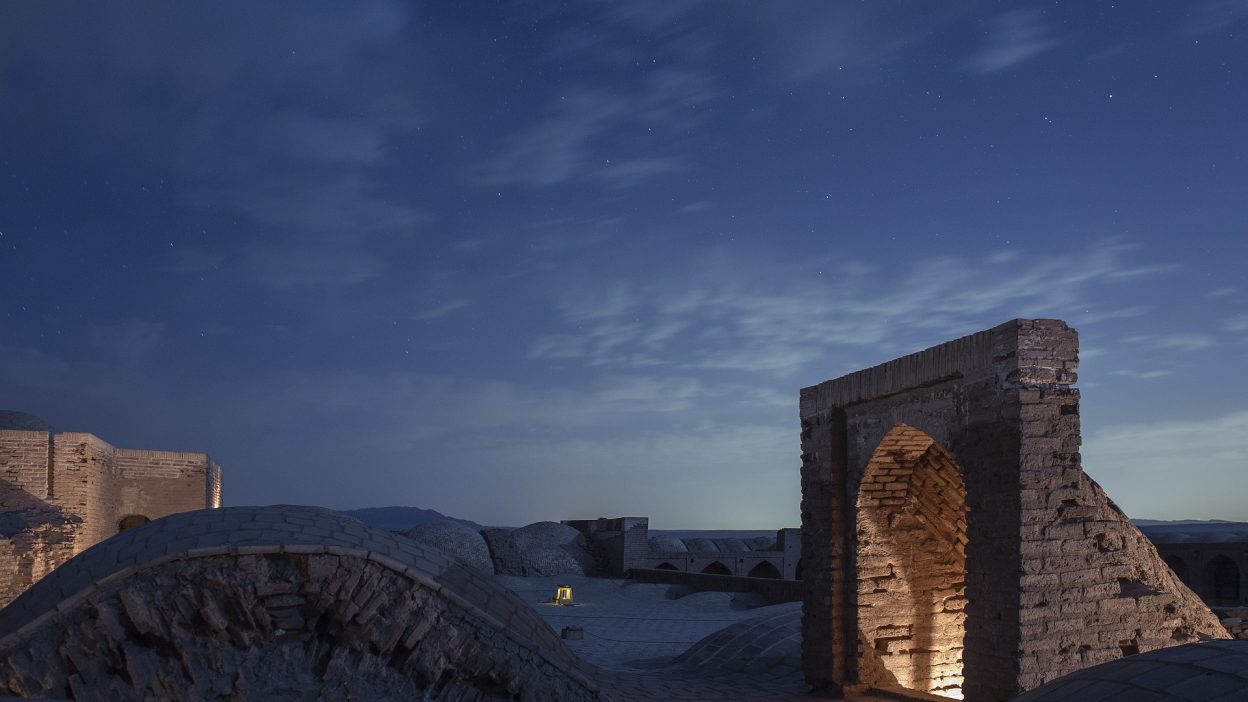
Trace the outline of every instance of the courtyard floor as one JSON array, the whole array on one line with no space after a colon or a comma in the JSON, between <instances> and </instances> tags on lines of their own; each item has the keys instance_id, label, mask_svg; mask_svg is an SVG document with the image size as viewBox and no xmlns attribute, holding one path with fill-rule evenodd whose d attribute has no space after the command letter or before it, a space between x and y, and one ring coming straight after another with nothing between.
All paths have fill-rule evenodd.
<instances>
[{"instance_id":1,"label":"courtyard floor","mask_svg":"<svg viewBox=\"0 0 1248 702\"><path fill-rule=\"evenodd\" d=\"M520 577L498 576L498 580L538 612L557 634L569 626L582 628L584 638L564 640L570 649L601 672L596 677L613 702L639 702L643 700L697 700L748 701L829 699L808 693L800 671L800 603L769 605L748 594L712 592L690 593L678 586L640 583L628 580L578 577ZM551 604L557 585L572 585L576 605L571 607ZM853 700L880 700L885 698L859 695Z\"/></svg>"}]
</instances>

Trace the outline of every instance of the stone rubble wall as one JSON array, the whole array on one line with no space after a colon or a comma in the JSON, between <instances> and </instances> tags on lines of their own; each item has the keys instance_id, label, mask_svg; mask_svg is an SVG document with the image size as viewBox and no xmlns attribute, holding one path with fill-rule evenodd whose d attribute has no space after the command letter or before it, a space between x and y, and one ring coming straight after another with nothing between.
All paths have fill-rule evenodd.
<instances>
[{"instance_id":1,"label":"stone rubble wall","mask_svg":"<svg viewBox=\"0 0 1248 702\"><path fill-rule=\"evenodd\" d=\"M1248 640L1248 608L1231 608L1229 609L1220 609L1216 612L1220 618L1220 622L1233 639Z\"/></svg>"}]
</instances>

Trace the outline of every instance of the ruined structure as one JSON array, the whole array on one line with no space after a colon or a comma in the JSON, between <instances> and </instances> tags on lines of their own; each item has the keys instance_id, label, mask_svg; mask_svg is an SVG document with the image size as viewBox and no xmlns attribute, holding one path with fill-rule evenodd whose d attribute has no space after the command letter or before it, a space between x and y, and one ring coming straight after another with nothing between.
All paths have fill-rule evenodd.
<instances>
[{"instance_id":1,"label":"ruined structure","mask_svg":"<svg viewBox=\"0 0 1248 702\"><path fill-rule=\"evenodd\" d=\"M1241 528L1221 530L1209 528L1185 532L1180 525L1173 528L1144 528L1145 532L1157 547L1160 554L1182 582L1190 587L1212 607L1248 607L1248 532Z\"/></svg>"},{"instance_id":2,"label":"ruined structure","mask_svg":"<svg viewBox=\"0 0 1248 702\"><path fill-rule=\"evenodd\" d=\"M118 532L168 514L221 506L221 469L207 454L117 448L90 433L57 432L27 415L6 412L4 426L21 426L20 430L0 428L0 607L5 605L64 561Z\"/></svg>"},{"instance_id":3,"label":"ruined structure","mask_svg":"<svg viewBox=\"0 0 1248 702\"><path fill-rule=\"evenodd\" d=\"M1004 700L1073 671L1127 655L1206 638L1226 638L1226 632L1201 600L1174 576L1153 547L1081 468L1076 332L1057 320L1016 321L800 391L802 458L802 547L804 572L803 669L808 682L820 689L896 686L983 702Z\"/></svg>"},{"instance_id":4,"label":"ruined structure","mask_svg":"<svg viewBox=\"0 0 1248 702\"><path fill-rule=\"evenodd\" d=\"M666 535L650 537L647 517L621 517L590 520L567 520L563 522L584 534L598 564L600 572L611 577L624 577L634 569L651 569L695 573L781 579L800 579L801 557L800 529L780 529L774 537L746 540L731 538L678 538Z\"/></svg>"}]
</instances>

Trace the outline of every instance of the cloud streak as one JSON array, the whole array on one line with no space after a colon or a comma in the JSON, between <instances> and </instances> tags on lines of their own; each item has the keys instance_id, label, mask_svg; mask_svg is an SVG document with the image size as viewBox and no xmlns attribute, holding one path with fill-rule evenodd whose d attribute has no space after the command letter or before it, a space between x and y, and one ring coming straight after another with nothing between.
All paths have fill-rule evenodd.
<instances>
[{"instance_id":1,"label":"cloud streak","mask_svg":"<svg viewBox=\"0 0 1248 702\"><path fill-rule=\"evenodd\" d=\"M565 329L538 337L529 352L535 358L576 358L593 367L656 366L791 373L829 354L869 355L912 351L917 343L932 342L1014 316L1070 316L1094 288L1161 272L1163 267L1128 265L1124 259L1129 246L1107 242L1075 256L1027 257L1024 263L995 256L985 260L939 258L916 262L905 271L881 271L866 265L846 265L828 278L805 274L802 281L793 281L794 273L806 270L801 263L775 264L775 269L789 269L787 277L757 261L723 260L700 265L698 275L639 284L622 280L585 282L566 290L557 302ZM1162 342L1184 349L1199 339L1168 337ZM741 271L753 269L756 277L741 276Z\"/></svg>"},{"instance_id":2,"label":"cloud streak","mask_svg":"<svg viewBox=\"0 0 1248 702\"><path fill-rule=\"evenodd\" d=\"M1034 9L1018 9L998 16L989 22L987 45L966 59L965 66L978 74L996 73L1010 69L1038 56L1056 45L1056 41L1050 38L1041 12Z\"/></svg>"}]
</instances>

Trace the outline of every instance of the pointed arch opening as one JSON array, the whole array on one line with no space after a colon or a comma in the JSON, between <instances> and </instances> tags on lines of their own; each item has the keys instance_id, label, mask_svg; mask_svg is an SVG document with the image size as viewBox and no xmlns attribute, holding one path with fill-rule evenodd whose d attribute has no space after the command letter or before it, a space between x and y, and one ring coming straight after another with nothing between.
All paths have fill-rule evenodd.
<instances>
[{"instance_id":1,"label":"pointed arch opening","mask_svg":"<svg viewBox=\"0 0 1248 702\"><path fill-rule=\"evenodd\" d=\"M701 572L705 574L724 575L733 575L732 571L720 561L713 561L702 569Z\"/></svg>"},{"instance_id":2,"label":"pointed arch opening","mask_svg":"<svg viewBox=\"0 0 1248 702\"><path fill-rule=\"evenodd\" d=\"M752 568L747 574L749 577L764 578L781 579L782 575L780 571L774 564L769 561L761 561Z\"/></svg>"},{"instance_id":3,"label":"pointed arch opening","mask_svg":"<svg viewBox=\"0 0 1248 702\"><path fill-rule=\"evenodd\" d=\"M1236 563L1225 555L1217 555L1206 563L1202 572L1206 600L1211 603L1225 605L1234 604L1239 600L1240 580L1240 570Z\"/></svg>"},{"instance_id":4,"label":"pointed arch opening","mask_svg":"<svg viewBox=\"0 0 1248 702\"><path fill-rule=\"evenodd\" d=\"M1179 580L1185 585L1191 586L1190 571L1189 566L1183 558L1173 554L1166 556L1164 560L1167 565L1174 573Z\"/></svg>"},{"instance_id":5,"label":"pointed arch opening","mask_svg":"<svg viewBox=\"0 0 1248 702\"><path fill-rule=\"evenodd\" d=\"M865 684L889 684L957 699L962 698L964 641L965 635L967 512L965 483L961 471L948 452L926 433L900 422L889 431L872 454L860 483L856 505L857 613L859 636L858 676Z\"/></svg>"}]
</instances>

